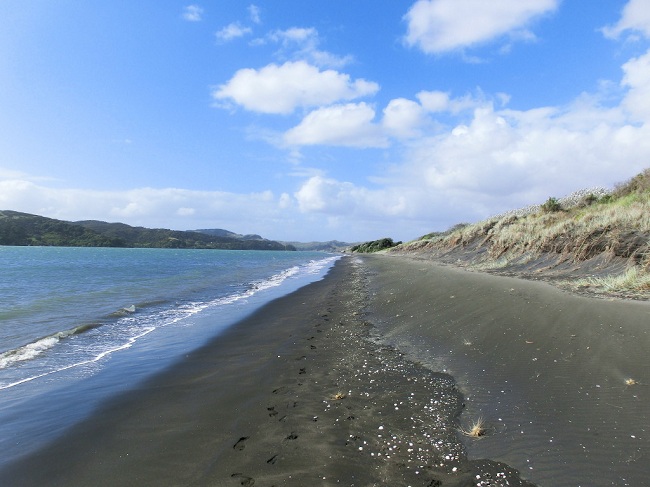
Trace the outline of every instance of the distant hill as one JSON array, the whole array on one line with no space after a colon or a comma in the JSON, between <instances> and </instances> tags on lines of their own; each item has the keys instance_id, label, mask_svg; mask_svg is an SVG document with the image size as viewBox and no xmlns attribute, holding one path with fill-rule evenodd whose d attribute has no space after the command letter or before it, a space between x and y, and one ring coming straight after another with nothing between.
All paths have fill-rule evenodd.
<instances>
[{"instance_id":1,"label":"distant hill","mask_svg":"<svg viewBox=\"0 0 650 487\"><path fill-rule=\"evenodd\" d=\"M339 252L344 250L355 244L334 240L321 242L316 241L308 242L286 241L280 241L280 243L289 247L292 247L300 251L314 251ZM233 237L248 240L259 240L263 238L255 234L249 234L245 235L237 234L227 230L221 229L199 229L193 231L215 236L226 237Z\"/></svg>"},{"instance_id":2,"label":"distant hill","mask_svg":"<svg viewBox=\"0 0 650 487\"><path fill-rule=\"evenodd\" d=\"M227 230L221 229L200 229L196 230L191 231L219 237L229 237L241 239L246 240L266 240L259 235L255 234L249 234L243 235L232 232Z\"/></svg>"},{"instance_id":3,"label":"distant hill","mask_svg":"<svg viewBox=\"0 0 650 487\"><path fill-rule=\"evenodd\" d=\"M34 215L12 211L0 211L0 245L25 246L56 246L105 247L122 247L126 246L124 241L120 239L103 235L93 230L62 221Z\"/></svg>"},{"instance_id":4,"label":"distant hill","mask_svg":"<svg viewBox=\"0 0 650 487\"><path fill-rule=\"evenodd\" d=\"M315 251L336 252L340 252L354 245L353 243L342 242L335 240L330 241L320 242L281 242L294 247L298 250L303 251Z\"/></svg>"},{"instance_id":5,"label":"distant hill","mask_svg":"<svg viewBox=\"0 0 650 487\"><path fill-rule=\"evenodd\" d=\"M232 233L222 236L190 231L177 231L166 229L152 229L141 227L134 227L121 223L109 223L95 220L72 222L68 222L30 214L6 210L0 212L0 245L35 246L121 247L160 248L226 249L231 250L297 250L293 247L274 241L261 238L241 238Z\"/></svg>"}]
</instances>

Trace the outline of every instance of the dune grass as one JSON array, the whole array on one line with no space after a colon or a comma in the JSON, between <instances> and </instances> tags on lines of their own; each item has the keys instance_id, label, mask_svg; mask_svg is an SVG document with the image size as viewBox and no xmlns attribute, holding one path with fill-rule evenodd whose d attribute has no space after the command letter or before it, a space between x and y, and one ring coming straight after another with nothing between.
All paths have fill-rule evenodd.
<instances>
[{"instance_id":1,"label":"dune grass","mask_svg":"<svg viewBox=\"0 0 650 487\"><path fill-rule=\"evenodd\" d=\"M472 224L456 225L446 232L428 234L417 241L401 245L398 250L413 251L432 251L443 252L455 249L483 248L485 252L477 253L470 266L480 270L505 268L515 261L520 264L543 254L554 254L567 261L580 262L599 256L611 258L627 259L627 270L619 275L581 279L576 285L609 292L631 291L650 291L650 168L624 183L618 184L608 195L596 197L592 194L587 194L570 205L545 204L535 206L531 212L513 212ZM559 202L554 198L549 198L554 203Z\"/></svg>"}]
</instances>

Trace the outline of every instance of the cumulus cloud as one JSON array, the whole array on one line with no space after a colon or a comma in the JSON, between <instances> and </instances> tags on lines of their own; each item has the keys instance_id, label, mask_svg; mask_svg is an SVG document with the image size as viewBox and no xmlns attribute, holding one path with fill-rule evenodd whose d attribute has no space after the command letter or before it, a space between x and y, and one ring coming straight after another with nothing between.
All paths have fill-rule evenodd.
<instances>
[{"instance_id":1,"label":"cumulus cloud","mask_svg":"<svg viewBox=\"0 0 650 487\"><path fill-rule=\"evenodd\" d=\"M253 32L251 28L242 26L240 23L236 22L230 24L218 31L215 35L219 41L226 42L238 38L242 37Z\"/></svg>"},{"instance_id":2,"label":"cumulus cloud","mask_svg":"<svg viewBox=\"0 0 650 487\"><path fill-rule=\"evenodd\" d=\"M213 90L212 97L219 102L233 102L251 111L272 114L291 114L296 108L326 105L343 100L349 100L375 94L379 89L379 84L361 79L351 80L349 75L332 70L321 70L305 61L289 62L280 65L271 64L259 69L241 69L225 84Z\"/></svg>"},{"instance_id":3,"label":"cumulus cloud","mask_svg":"<svg viewBox=\"0 0 650 487\"><path fill-rule=\"evenodd\" d=\"M295 194L300 211L307 213L316 212L340 218L346 215L367 219L380 219L387 216L393 216L402 212L405 206L405 196L385 197L392 192L384 190L378 190L372 191L349 182L341 181L318 175L308 179Z\"/></svg>"},{"instance_id":4,"label":"cumulus cloud","mask_svg":"<svg viewBox=\"0 0 650 487\"><path fill-rule=\"evenodd\" d=\"M597 95L582 95L567 106L516 110L495 107L493 103L485 100L467 113L466 120L441 131L420 137L410 143L402 161L375 179L373 188L317 174L307 178L295 195L300 210L306 214L336 219L337 223L362 221L370 228L381 229L381 222L390 221L391 231L403 231L412 237L434 230L441 230L461 221L475 221L506 210L540 202L551 196L561 197L577 189L610 184L623 180L644 169L650 156L650 126L646 123L634 123L627 117L624 106L605 107ZM456 99L437 93L429 109L446 110L467 98ZM403 103L417 112L417 107L398 99L396 105Z\"/></svg>"},{"instance_id":5,"label":"cumulus cloud","mask_svg":"<svg viewBox=\"0 0 650 487\"><path fill-rule=\"evenodd\" d=\"M194 4L185 7L182 14L182 19L192 22L197 22L202 20L202 16L204 11L200 6Z\"/></svg>"},{"instance_id":6,"label":"cumulus cloud","mask_svg":"<svg viewBox=\"0 0 650 487\"><path fill-rule=\"evenodd\" d=\"M480 0L417 0L404 17L408 25L405 41L409 46L416 46L426 53L437 54L464 48L493 40L507 34L513 34L520 38L531 38L531 33L521 34L531 21L540 15L553 11L557 6L560 0L501 0L497 2Z\"/></svg>"},{"instance_id":7,"label":"cumulus cloud","mask_svg":"<svg viewBox=\"0 0 650 487\"><path fill-rule=\"evenodd\" d=\"M421 133L421 128L425 121L425 112L422 106L414 101L403 98L392 99L383 111L383 118L382 125L387 134L404 139L418 137Z\"/></svg>"},{"instance_id":8,"label":"cumulus cloud","mask_svg":"<svg viewBox=\"0 0 650 487\"><path fill-rule=\"evenodd\" d=\"M308 114L299 125L286 132L284 136L284 142L288 145L333 145L365 148L370 147L387 147L387 141L378 126L372 123L376 113L373 108L365 103L351 104L335 105L317 109Z\"/></svg>"},{"instance_id":9,"label":"cumulus cloud","mask_svg":"<svg viewBox=\"0 0 650 487\"><path fill-rule=\"evenodd\" d=\"M611 38L618 38L623 32L631 30L640 32L647 37L650 37L650 9L646 0L630 0L626 5L623 10L621 18L615 25L604 28L603 31L605 35Z\"/></svg>"}]
</instances>

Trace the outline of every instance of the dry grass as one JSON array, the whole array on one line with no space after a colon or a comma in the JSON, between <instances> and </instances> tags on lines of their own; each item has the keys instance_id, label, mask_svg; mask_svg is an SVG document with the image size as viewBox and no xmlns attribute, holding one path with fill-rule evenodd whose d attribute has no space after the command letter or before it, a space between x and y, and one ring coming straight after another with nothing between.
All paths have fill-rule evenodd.
<instances>
[{"instance_id":1,"label":"dry grass","mask_svg":"<svg viewBox=\"0 0 650 487\"><path fill-rule=\"evenodd\" d=\"M481 419L480 417L474 421L470 424L468 428L459 428L459 431L465 436L473 438L480 438L487 435L487 430L485 422L482 417Z\"/></svg>"},{"instance_id":2,"label":"dry grass","mask_svg":"<svg viewBox=\"0 0 650 487\"><path fill-rule=\"evenodd\" d=\"M628 270L622 275L580 280L577 284L608 292L635 291L650 292L650 168L626 183L618 185L613 194L600 200L594 197L587 198L561 211L529 213L523 216L507 215L488 219L477 223L457 225L445 232L429 234L421 239L398 247L398 251L421 253L431 252L440 255L467 255L467 261L457 257L459 261L478 270L499 270L533 261L543 255L556 255L559 261L580 263L596 257L604 256L607 263L616 259L627 263Z\"/></svg>"},{"instance_id":3,"label":"dry grass","mask_svg":"<svg viewBox=\"0 0 650 487\"><path fill-rule=\"evenodd\" d=\"M620 275L604 277L583 279L576 282L576 285L596 288L608 292L633 291L645 291L650 290L650 273L640 269L639 267L631 267L624 273Z\"/></svg>"}]
</instances>

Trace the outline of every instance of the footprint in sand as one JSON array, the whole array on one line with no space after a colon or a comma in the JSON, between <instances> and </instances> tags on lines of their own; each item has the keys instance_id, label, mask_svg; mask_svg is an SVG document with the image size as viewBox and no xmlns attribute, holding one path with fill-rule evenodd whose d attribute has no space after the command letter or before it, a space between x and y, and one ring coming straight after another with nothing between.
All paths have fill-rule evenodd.
<instances>
[{"instance_id":1,"label":"footprint in sand","mask_svg":"<svg viewBox=\"0 0 650 487\"><path fill-rule=\"evenodd\" d=\"M255 484L255 480L251 477L246 476L240 473L235 473L230 476L238 480L240 485L248 487L252 486Z\"/></svg>"},{"instance_id":2,"label":"footprint in sand","mask_svg":"<svg viewBox=\"0 0 650 487\"><path fill-rule=\"evenodd\" d=\"M284 439L289 440L294 440L298 438L298 435L293 432Z\"/></svg>"},{"instance_id":3,"label":"footprint in sand","mask_svg":"<svg viewBox=\"0 0 650 487\"><path fill-rule=\"evenodd\" d=\"M278 411L275 410L275 406L270 406L272 407L267 407L267 409L269 412L269 416L272 417L276 416L278 415Z\"/></svg>"},{"instance_id":4,"label":"footprint in sand","mask_svg":"<svg viewBox=\"0 0 650 487\"><path fill-rule=\"evenodd\" d=\"M233 449L240 451L244 449L245 448L245 444L249 437L242 437L233 445Z\"/></svg>"}]
</instances>

